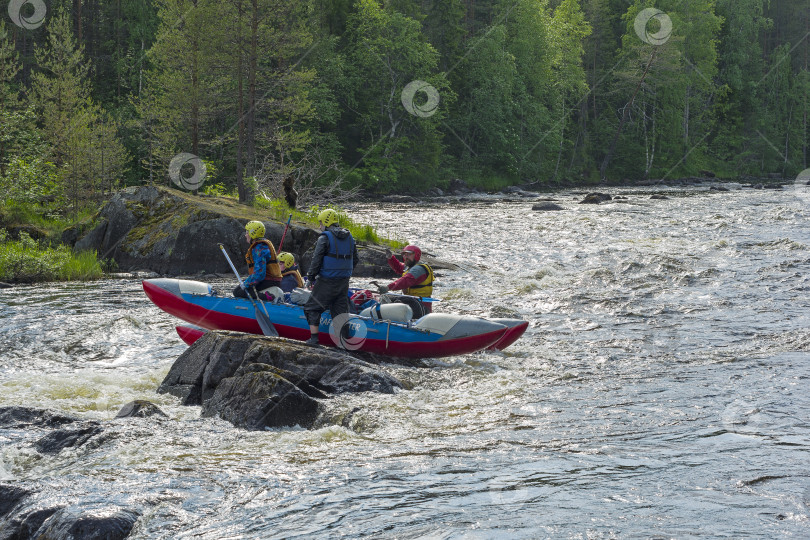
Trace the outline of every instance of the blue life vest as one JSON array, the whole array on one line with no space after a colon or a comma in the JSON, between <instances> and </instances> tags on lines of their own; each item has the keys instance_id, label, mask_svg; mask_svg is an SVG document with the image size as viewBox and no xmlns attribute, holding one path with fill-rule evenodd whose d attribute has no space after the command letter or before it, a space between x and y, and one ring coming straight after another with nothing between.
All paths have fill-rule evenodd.
<instances>
[{"instance_id":1,"label":"blue life vest","mask_svg":"<svg viewBox=\"0 0 810 540\"><path fill-rule=\"evenodd\" d=\"M328 252L324 256L321 268L319 273L321 277L334 279L351 277L353 270L353 254L355 243L353 238L350 234L342 240L337 238L332 232L328 230L320 233L326 236L329 242Z\"/></svg>"}]
</instances>

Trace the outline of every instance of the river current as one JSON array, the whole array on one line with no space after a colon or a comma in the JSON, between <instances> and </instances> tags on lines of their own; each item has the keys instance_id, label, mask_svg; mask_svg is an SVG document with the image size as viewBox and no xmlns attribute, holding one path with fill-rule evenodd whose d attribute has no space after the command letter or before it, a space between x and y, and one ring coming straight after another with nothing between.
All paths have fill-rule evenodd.
<instances>
[{"instance_id":1,"label":"river current","mask_svg":"<svg viewBox=\"0 0 810 540\"><path fill-rule=\"evenodd\" d=\"M356 205L350 214L463 268L437 272L438 310L530 320L528 332L507 350L430 361L430 368L386 367L410 388L391 395L342 395L326 405L335 416L359 407L350 425L247 433L219 419L201 419L199 407L181 407L174 397L154 392L176 357L186 348L173 331L178 321L149 303L138 280L109 280L86 284L53 284L0 291L0 406L26 405L105 422L107 439L101 444L40 456L27 435L0 431L0 482L25 481L41 490L43 500L59 495L87 507L121 506L142 512L131 538L267 538L360 536L414 538L810 537L810 197L795 190L750 190L731 185L732 192L662 189L670 199L650 200L649 190L612 190L629 198L596 205L576 205L583 195L566 192L553 194L564 211L534 212L531 200L509 202L488 197L456 204ZM120 408L135 398L157 403L171 418L112 420Z\"/></svg>"}]
</instances>

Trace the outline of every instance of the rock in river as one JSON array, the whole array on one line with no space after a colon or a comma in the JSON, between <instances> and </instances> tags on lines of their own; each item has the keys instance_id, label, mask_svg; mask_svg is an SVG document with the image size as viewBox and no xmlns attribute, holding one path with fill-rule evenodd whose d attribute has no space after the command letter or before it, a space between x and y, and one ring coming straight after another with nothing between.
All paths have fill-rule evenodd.
<instances>
[{"instance_id":1,"label":"rock in river","mask_svg":"<svg viewBox=\"0 0 810 540\"><path fill-rule=\"evenodd\" d=\"M270 338L231 332L207 332L177 359L159 388L159 393L170 393L181 398L183 405L203 405L203 416L219 416L237 426L253 430L275 427L299 425L303 427L311 427L320 411L320 400L340 393L373 391L392 394L394 389L403 387L399 381L373 365L337 349L311 348L297 341L278 338Z\"/></svg>"}]
</instances>

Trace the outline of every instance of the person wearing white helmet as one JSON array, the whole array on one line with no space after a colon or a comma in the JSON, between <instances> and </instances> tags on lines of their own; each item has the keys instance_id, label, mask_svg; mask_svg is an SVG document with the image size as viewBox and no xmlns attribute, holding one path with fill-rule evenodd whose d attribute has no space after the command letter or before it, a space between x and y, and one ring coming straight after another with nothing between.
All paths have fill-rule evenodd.
<instances>
[{"instance_id":1,"label":"person wearing white helmet","mask_svg":"<svg viewBox=\"0 0 810 540\"><path fill-rule=\"evenodd\" d=\"M282 280L281 272L278 262L275 249L272 243L264 237L266 231L263 223L259 221L250 221L245 226L245 238L250 245L246 253L245 258L248 268L248 276L244 282L244 289L238 285L233 292L235 297L247 298L246 289L254 299L258 290L259 294L266 290L280 285Z\"/></svg>"},{"instance_id":2,"label":"person wearing white helmet","mask_svg":"<svg viewBox=\"0 0 810 540\"><path fill-rule=\"evenodd\" d=\"M312 292L303 309L310 327L311 337L305 342L316 347L319 343L319 330L320 318L324 311L329 310L333 320L339 315L349 312L349 302L348 298L349 280L355 267L359 261L359 257L355 241L348 230L339 226L337 211L327 208L318 215L321 233L316 243L307 276Z\"/></svg>"}]
</instances>

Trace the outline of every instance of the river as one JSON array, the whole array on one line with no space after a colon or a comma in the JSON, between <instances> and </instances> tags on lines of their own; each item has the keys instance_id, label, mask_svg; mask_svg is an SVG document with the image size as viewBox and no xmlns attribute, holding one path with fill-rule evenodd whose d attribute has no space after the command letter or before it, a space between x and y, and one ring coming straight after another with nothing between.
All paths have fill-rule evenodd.
<instances>
[{"instance_id":1,"label":"river","mask_svg":"<svg viewBox=\"0 0 810 540\"><path fill-rule=\"evenodd\" d=\"M104 443L43 457L32 448L32 437L0 431L0 482L22 481L89 507L119 505L143 512L131 538L268 538L358 536L421 538L809 537L810 526L810 198L796 191L734 189L729 192L665 189L669 200L650 200L650 191L613 189L629 199L594 205L575 204L583 195L566 192L553 194L565 211L533 213L530 201L508 202L488 197L457 204L356 205L349 212L393 237L405 238L464 269L439 272L434 296L445 299L436 310L491 316L520 316L532 322L524 337L502 353L483 353L432 361L430 368L386 367L411 388L392 395L343 395L327 404L334 413L360 408L350 426L246 432L218 419L200 419L198 407L180 407L175 398L154 391L184 347L173 331L177 321L150 304L136 279L23 287L0 291L0 404L46 408L109 424ZM156 402L171 418L111 420L122 406L135 398Z\"/></svg>"}]
</instances>

